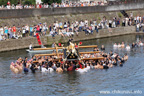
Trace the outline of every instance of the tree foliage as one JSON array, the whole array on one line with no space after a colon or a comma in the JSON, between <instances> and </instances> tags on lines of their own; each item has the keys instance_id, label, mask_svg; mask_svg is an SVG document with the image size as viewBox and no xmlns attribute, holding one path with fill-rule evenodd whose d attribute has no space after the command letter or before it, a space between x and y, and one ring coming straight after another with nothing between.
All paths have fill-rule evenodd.
<instances>
[{"instance_id":1,"label":"tree foliage","mask_svg":"<svg viewBox=\"0 0 144 96\"><path fill-rule=\"evenodd\" d=\"M0 5L6 5L8 0L0 0Z\"/></svg>"},{"instance_id":2,"label":"tree foliage","mask_svg":"<svg viewBox=\"0 0 144 96\"><path fill-rule=\"evenodd\" d=\"M35 4L35 0L24 0L22 3L25 5L34 5Z\"/></svg>"},{"instance_id":3,"label":"tree foliage","mask_svg":"<svg viewBox=\"0 0 144 96\"><path fill-rule=\"evenodd\" d=\"M42 0L43 3L49 3L47 4L57 3L61 3L61 0Z\"/></svg>"},{"instance_id":4,"label":"tree foliage","mask_svg":"<svg viewBox=\"0 0 144 96\"><path fill-rule=\"evenodd\" d=\"M18 4L19 0L0 0L0 5L7 5L7 2L10 1L12 5L13 4Z\"/></svg>"}]
</instances>

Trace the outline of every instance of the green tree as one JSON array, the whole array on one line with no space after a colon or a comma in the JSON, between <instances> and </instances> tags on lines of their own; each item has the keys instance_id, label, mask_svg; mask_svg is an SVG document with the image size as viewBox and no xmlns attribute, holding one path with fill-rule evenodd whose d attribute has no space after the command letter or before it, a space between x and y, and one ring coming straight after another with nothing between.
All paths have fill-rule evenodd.
<instances>
[{"instance_id":1,"label":"green tree","mask_svg":"<svg viewBox=\"0 0 144 96\"><path fill-rule=\"evenodd\" d=\"M8 0L0 0L0 5L6 5Z\"/></svg>"},{"instance_id":2,"label":"green tree","mask_svg":"<svg viewBox=\"0 0 144 96\"><path fill-rule=\"evenodd\" d=\"M12 3L10 4L16 4L14 5L18 4L18 0L8 0Z\"/></svg>"},{"instance_id":3,"label":"green tree","mask_svg":"<svg viewBox=\"0 0 144 96\"><path fill-rule=\"evenodd\" d=\"M18 0L0 0L0 5L7 5L7 2L10 1L12 5L13 4L16 4L20 1Z\"/></svg>"},{"instance_id":4,"label":"green tree","mask_svg":"<svg viewBox=\"0 0 144 96\"><path fill-rule=\"evenodd\" d=\"M42 0L43 3L49 3L47 4L57 3L61 3L61 0Z\"/></svg>"},{"instance_id":5,"label":"green tree","mask_svg":"<svg viewBox=\"0 0 144 96\"><path fill-rule=\"evenodd\" d=\"M35 5L35 0L24 0L22 3L25 5Z\"/></svg>"}]
</instances>

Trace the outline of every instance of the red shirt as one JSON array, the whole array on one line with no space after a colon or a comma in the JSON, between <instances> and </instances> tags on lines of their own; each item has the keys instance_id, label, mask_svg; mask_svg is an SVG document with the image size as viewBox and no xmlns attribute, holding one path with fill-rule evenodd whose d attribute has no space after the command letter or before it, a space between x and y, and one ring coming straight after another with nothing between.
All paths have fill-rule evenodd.
<instances>
[{"instance_id":1,"label":"red shirt","mask_svg":"<svg viewBox=\"0 0 144 96\"><path fill-rule=\"evenodd\" d=\"M37 31L40 31L40 26L37 26Z\"/></svg>"},{"instance_id":2,"label":"red shirt","mask_svg":"<svg viewBox=\"0 0 144 96\"><path fill-rule=\"evenodd\" d=\"M39 8L42 8L42 5L40 3Z\"/></svg>"},{"instance_id":3,"label":"red shirt","mask_svg":"<svg viewBox=\"0 0 144 96\"><path fill-rule=\"evenodd\" d=\"M16 27L15 26L12 28L13 32L16 32Z\"/></svg>"}]
</instances>

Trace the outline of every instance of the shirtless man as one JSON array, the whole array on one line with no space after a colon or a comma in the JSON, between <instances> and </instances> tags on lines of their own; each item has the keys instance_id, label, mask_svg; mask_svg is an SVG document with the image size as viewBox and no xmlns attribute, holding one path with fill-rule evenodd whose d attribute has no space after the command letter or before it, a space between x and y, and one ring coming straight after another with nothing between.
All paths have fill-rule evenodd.
<instances>
[{"instance_id":1,"label":"shirtless man","mask_svg":"<svg viewBox=\"0 0 144 96\"><path fill-rule=\"evenodd\" d=\"M127 61L128 59L128 55L126 53L124 56L124 60Z\"/></svg>"},{"instance_id":2,"label":"shirtless man","mask_svg":"<svg viewBox=\"0 0 144 96\"><path fill-rule=\"evenodd\" d=\"M63 72L63 70L60 65L59 63L57 66L56 72L61 73Z\"/></svg>"},{"instance_id":3,"label":"shirtless man","mask_svg":"<svg viewBox=\"0 0 144 96\"><path fill-rule=\"evenodd\" d=\"M126 47L125 46L124 42L122 42L121 47L122 48Z\"/></svg>"}]
</instances>

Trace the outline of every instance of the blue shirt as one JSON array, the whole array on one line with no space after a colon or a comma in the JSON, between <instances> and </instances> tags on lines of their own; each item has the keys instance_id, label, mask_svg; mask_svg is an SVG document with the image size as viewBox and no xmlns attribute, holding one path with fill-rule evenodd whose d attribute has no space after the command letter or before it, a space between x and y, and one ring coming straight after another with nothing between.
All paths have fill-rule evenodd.
<instances>
[{"instance_id":1,"label":"blue shirt","mask_svg":"<svg viewBox=\"0 0 144 96\"><path fill-rule=\"evenodd\" d=\"M33 27L30 27L30 32L33 32Z\"/></svg>"}]
</instances>

